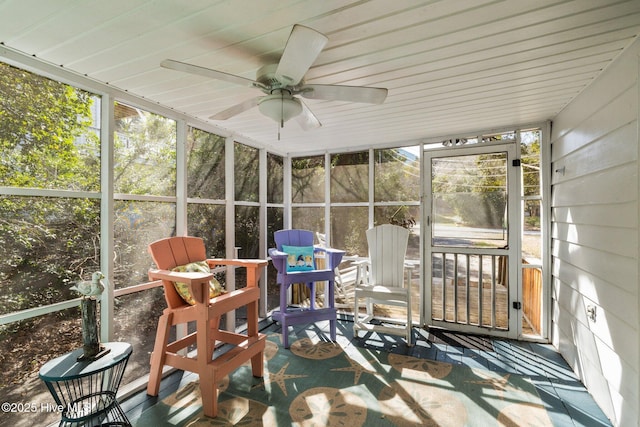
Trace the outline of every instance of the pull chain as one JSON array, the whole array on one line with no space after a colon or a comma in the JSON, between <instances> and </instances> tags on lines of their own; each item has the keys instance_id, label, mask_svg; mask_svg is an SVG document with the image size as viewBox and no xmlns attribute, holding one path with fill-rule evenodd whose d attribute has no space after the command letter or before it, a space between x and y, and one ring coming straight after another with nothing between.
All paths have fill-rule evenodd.
<instances>
[{"instance_id":1,"label":"pull chain","mask_svg":"<svg viewBox=\"0 0 640 427\"><path fill-rule=\"evenodd\" d=\"M282 89L281 91L281 128L285 127L284 126L284 95Z\"/></svg>"},{"instance_id":2,"label":"pull chain","mask_svg":"<svg viewBox=\"0 0 640 427\"><path fill-rule=\"evenodd\" d=\"M278 141L280 141L280 129L283 128L284 124L284 99L283 92L282 90L280 91L281 97L281 122L279 127L278 128Z\"/></svg>"}]
</instances>

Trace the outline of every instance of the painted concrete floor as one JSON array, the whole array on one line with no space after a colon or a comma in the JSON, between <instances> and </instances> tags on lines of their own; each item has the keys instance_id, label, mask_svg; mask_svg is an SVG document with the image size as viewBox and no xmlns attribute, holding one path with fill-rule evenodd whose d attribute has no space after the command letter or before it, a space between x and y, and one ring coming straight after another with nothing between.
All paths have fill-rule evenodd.
<instances>
[{"instance_id":1,"label":"painted concrete floor","mask_svg":"<svg viewBox=\"0 0 640 427\"><path fill-rule=\"evenodd\" d=\"M554 425L563 426L603 427L612 425L562 357L551 345L493 338L456 333L439 330L427 331L414 327L414 346L408 347L401 337L360 333L360 337L354 339L349 316L342 316L338 324L338 333L349 339L356 340L360 346L455 364L484 369L507 374L511 373L528 376L536 388ZM185 381L194 379L194 374L178 371L163 379L159 397L149 397L143 390L121 400L121 405L133 425L143 411L177 390ZM315 325L298 325L289 329L290 341L296 336L306 336L310 328L321 334L328 329L328 322L321 322ZM262 326L271 330L279 326L267 320Z\"/></svg>"}]
</instances>

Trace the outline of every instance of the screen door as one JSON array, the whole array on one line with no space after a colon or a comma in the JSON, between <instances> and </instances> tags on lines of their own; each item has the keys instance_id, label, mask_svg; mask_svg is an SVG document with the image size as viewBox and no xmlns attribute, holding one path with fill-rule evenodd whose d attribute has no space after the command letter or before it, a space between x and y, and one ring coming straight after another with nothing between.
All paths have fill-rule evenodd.
<instances>
[{"instance_id":1,"label":"screen door","mask_svg":"<svg viewBox=\"0 0 640 427\"><path fill-rule=\"evenodd\" d=\"M426 319L429 325L444 327L448 329L510 337L517 337L518 283L518 243L517 234L519 229L518 164L513 146L477 147L425 153L427 188L431 188L426 199L425 263L426 268L425 299Z\"/></svg>"}]
</instances>

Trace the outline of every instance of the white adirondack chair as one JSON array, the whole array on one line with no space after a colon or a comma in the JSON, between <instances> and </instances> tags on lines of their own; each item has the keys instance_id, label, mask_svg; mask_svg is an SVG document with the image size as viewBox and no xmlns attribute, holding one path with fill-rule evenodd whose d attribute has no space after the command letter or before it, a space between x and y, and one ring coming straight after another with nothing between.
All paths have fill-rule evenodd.
<instances>
[{"instance_id":1,"label":"white adirondack chair","mask_svg":"<svg viewBox=\"0 0 640 427\"><path fill-rule=\"evenodd\" d=\"M354 336L357 336L359 330L374 331L390 334L404 336L408 345L412 345L412 331L411 297L410 284L404 285L405 256L408 244L409 230L395 225L385 224L368 229L366 233L369 249L369 256L370 264L365 284L356 284L354 295L355 302L354 319ZM405 307L406 318L380 318L375 315L373 304L377 304ZM365 299L366 316L360 315L361 299Z\"/></svg>"}]
</instances>

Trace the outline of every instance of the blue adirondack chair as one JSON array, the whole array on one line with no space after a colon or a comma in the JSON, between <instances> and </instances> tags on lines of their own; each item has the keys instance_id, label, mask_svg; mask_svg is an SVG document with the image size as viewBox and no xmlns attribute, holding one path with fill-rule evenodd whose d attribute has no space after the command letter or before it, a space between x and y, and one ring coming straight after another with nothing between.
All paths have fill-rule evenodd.
<instances>
[{"instance_id":1,"label":"blue adirondack chair","mask_svg":"<svg viewBox=\"0 0 640 427\"><path fill-rule=\"evenodd\" d=\"M288 327L297 324L308 324L326 320L330 321L330 337L334 342L336 338L336 312L334 294L335 269L340 263L345 252L337 249L313 246L314 233L306 230L291 229L276 231L274 237L277 247L269 249L269 255L277 271L277 282L280 287L280 310L272 313L273 319L282 325L282 338L284 347L289 349ZM310 289L310 303L308 308L288 307L287 296L289 287L297 283L305 284ZM316 307L315 300L317 282L328 282L328 297L322 308ZM320 252L324 253L326 262L324 266L315 266L314 257Z\"/></svg>"}]
</instances>

